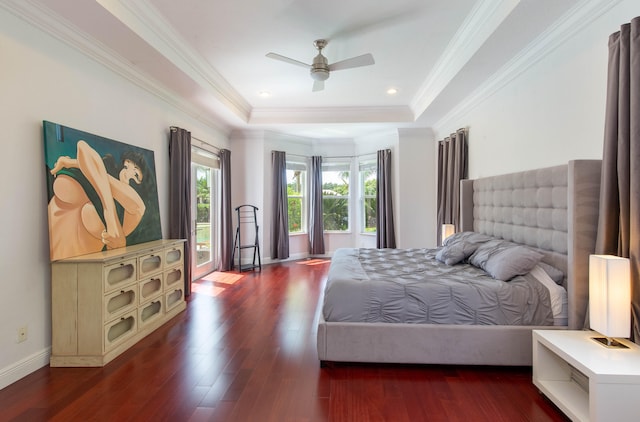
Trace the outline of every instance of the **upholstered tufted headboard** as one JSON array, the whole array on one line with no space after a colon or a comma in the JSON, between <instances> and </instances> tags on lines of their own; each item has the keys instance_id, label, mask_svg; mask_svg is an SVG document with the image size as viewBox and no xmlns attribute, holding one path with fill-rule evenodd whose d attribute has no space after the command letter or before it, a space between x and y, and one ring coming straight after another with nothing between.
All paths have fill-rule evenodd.
<instances>
[{"instance_id":1,"label":"upholstered tufted headboard","mask_svg":"<svg viewBox=\"0 0 640 422\"><path fill-rule=\"evenodd\" d=\"M583 329L588 303L588 257L594 250L597 228L601 160L576 160L564 165L509 174L472 180L463 180L461 184L461 230L477 232L536 248L544 253L544 261L562 270L565 274L565 287L568 293L569 329Z\"/></svg>"}]
</instances>

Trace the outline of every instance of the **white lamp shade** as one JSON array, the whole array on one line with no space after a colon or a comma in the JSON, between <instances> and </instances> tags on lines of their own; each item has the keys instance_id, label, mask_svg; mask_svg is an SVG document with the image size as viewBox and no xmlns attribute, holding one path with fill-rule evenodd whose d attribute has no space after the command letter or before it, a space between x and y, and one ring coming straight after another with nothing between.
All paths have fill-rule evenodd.
<instances>
[{"instance_id":1,"label":"white lamp shade","mask_svg":"<svg viewBox=\"0 0 640 422\"><path fill-rule=\"evenodd\" d=\"M455 233L455 225L453 224L443 224L441 230L441 238L443 242L447 238Z\"/></svg>"},{"instance_id":2,"label":"white lamp shade","mask_svg":"<svg viewBox=\"0 0 640 422\"><path fill-rule=\"evenodd\" d=\"M589 261L589 310L590 328L608 337L629 338L631 325L631 300L630 277L630 266L629 259L610 255L591 255Z\"/></svg>"}]
</instances>

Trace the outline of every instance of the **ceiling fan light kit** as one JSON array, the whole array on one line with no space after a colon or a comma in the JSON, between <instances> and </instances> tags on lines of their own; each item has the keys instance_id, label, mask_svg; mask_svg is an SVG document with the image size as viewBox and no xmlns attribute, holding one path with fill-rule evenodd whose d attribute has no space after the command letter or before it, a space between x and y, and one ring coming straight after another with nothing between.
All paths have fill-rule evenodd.
<instances>
[{"instance_id":1,"label":"ceiling fan light kit","mask_svg":"<svg viewBox=\"0 0 640 422\"><path fill-rule=\"evenodd\" d=\"M270 58L286 62L292 64L308 68L312 79L314 80L313 91L319 91L324 89L324 81L328 79L332 70L342 70L357 67L371 65L375 63L372 54L366 54L337 62L329 65L326 57L322 55L322 50L327 44L327 40L322 39L314 40L314 45L319 53L315 56L311 65L274 53L268 53L266 56Z\"/></svg>"}]
</instances>

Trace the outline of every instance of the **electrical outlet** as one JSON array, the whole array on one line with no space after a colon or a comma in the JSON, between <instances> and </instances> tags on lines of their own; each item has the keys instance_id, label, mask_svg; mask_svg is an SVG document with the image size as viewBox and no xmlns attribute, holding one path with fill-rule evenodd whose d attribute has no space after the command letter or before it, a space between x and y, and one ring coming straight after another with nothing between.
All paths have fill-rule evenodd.
<instances>
[{"instance_id":1,"label":"electrical outlet","mask_svg":"<svg viewBox=\"0 0 640 422\"><path fill-rule=\"evenodd\" d=\"M17 331L17 342L19 343L23 342L27 340L28 334L27 326L22 326L24 327L20 327Z\"/></svg>"}]
</instances>

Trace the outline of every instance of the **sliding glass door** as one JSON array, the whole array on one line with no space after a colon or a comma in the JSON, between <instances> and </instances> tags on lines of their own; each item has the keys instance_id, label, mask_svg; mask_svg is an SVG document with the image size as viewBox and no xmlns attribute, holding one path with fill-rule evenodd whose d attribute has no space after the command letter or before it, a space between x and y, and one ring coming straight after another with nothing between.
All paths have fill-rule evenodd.
<instances>
[{"instance_id":1,"label":"sliding glass door","mask_svg":"<svg viewBox=\"0 0 640 422\"><path fill-rule=\"evenodd\" d=\"M195 251L192 255L192 279L197 279L217 269L217 264L219 245L219 164L217 158L212 154L199 150L192 151L192 224L193 229L192 236L192 243L195 247Z\"/></svg>"}]
</instances>

